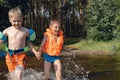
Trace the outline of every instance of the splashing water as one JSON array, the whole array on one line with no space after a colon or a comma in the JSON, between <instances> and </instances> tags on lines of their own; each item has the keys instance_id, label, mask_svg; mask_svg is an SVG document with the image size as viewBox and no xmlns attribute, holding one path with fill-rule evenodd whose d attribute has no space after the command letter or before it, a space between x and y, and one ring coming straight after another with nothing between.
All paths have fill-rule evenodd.
<instances>
[{"instance_id":1,"label":"splashing water","mask_svg":"<svg viewBox=\"0 0 120 80\"><path fill-rule=\"evenodd\" d=\"M78 65L74 65L76 66L76 71L66 70L66 72L65 72L63 77L64 79L62 80L89 80L88 78L88 74L86 71L86 74L83 70L82 72L81 69L85 70L82 68L77 70ZM43 72L38 72L35 70L31 68L29 69L24 70L22 76L22 80L44 80ZM53 72L51 75L51 80L55 80L55 75ZM7 79L9 80L9 78Z\"/></svg>"},{"instance_id":2,"label":"splashing water","mask_svg":"<svg viewBox=\"0 0 120 80\"><path fill-rule=\"evenodd\" d=\"M72 65L68 64L66 64L66 67L64 72L63 73L63 79L61 80L89 80L88 77L88 75L89 71L85 71L84 68L77 64L76 65L73 61L72 63L73 63L75 64L71 64L74 66L72 66L73 68L74 69L70 69L67 67ZM22 76L22 80L44 80L43 72L39 72L31 68L27 69L26 68L23 72ZM51 80L55 80L55 75L53 71L51 74Z\"/></svg>"},{"instance_id":3,"label":"splashing water","mask_svg":"<svg viewBox=\"0 0 120 80\"><path fill-rule=\"evenodd\" d=\"M85 71L83 67L79 64L75 63L74 59L75 57L74 55L71 59L71 57L66 58L66 62L65 66L66 68L65 69L64 76L64 80L89 80L88 76L89 72L90 71ZM68 67L71 66L72 68L72 69Z\"/></svg>"},{"instance_id":4,"label":"splashing water","mask_svg":"<svg viewBox=\"0 0 120 80\"><path fill-rule=\"evenodd\" d=\"M66 63L61 64L63 65L62 75L63 79L61 80L89 80L88 76L89 72L90 71L85 71L83 67L79 64L77 64L74 60L75 56L71 57L66 57L68 58L64 57L66 59L62 60ZM34 69L30 68L28 70L28 68L24 70L22 74L22 80L44 80L44 76L42 71L38 71ZM55 72L52 71L51 74L51 80L55 80Z\"/></svg>"},{"instance_id":5,"label":"splashing water","mask_svg":"<svg viewBox=\"0 0 120 80\"><path fill-rule=\"evenodd\" d=\"M28 69L24 70L22 76L22 80L44 80L43 73L44 72L38 72L33 69L29 68L31 69Z\"/></svg>"},{"instance_id":6,"label":"splashing water","mask_svg":"<svg viewBox=\"0 0 120 80\"><path fill-rule=\"evenodd\" d=\"M65 69L61 72L63 73L62 76L63 74L63 79L61 80L89 80L88 77L89 71L85 71L83 67L79 64L78 64L74 61L73 57L64 58L67 59L63 61L65 61L65 64L63 64L63 69ZM44 80L43 72L38 72L33 69L26 69L23 74L23 79L21 80ZM55 73L53 72L51 72L51 80L55 80ZM72 66L72 70L71 68Z\"/></svg>"},{"instance_id":7,"label":"splashing water","mask_svg":"<svg viewBox=\"0 0 120 80\"><path fill-rule=\"evenodd\" d=\"M43 73L44 72L38 72L35 70L31 68L27 69L25 69L22 73L22 79L20 80L44 80ZM7 80L11 80L10 75L11 74L6 74L5 76L9 79ZM11 75L15 73L13 71Z\"/></svg>"},{"instance_id":8,"label":"splashing water","mask_svg":"<svg viewBox=\"0 0 120 80\"><path fill-rule=\"evenodd\" d=\"M63 74L63 80L89 80L88 77L88 75L89 71L85 71L84 68L77 64L71 64L73 65L73 69L70 69L66 67L69 66L71 65L67 64L66 65L66 66L65 70ZM39 72L31 68L29 69L25 69L23 72L22 76L22 80L44 80L43 72ZM51 74L51 80L55 80L55 75L53 71ZM72 63L74 63L73 61Z\"/></svg>"}]
</instances>

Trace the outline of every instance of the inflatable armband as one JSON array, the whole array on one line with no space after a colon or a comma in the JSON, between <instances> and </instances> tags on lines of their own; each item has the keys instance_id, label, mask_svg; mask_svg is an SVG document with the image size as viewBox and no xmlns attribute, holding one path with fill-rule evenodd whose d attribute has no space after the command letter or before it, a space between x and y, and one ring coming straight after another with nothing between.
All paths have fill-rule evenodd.
<instances>
[{"instance_id":1,"label":"inflatable armband","mask_svg":"<svg viewBox=\"0 0 120 80\"><path fill-rule=\"evenodd\" d=\"M4 34L0 31L0 40L2 40L6 41L7 39L6 35Z\"/></svg>"},{"instance_id":2,"label":"inflatable armband","mask_svg":"<svg viewBox=\"0 0 120 80\"><path fill-rule=\"evenodd\" d=\"M0 51L0 57L5 57L6 56L6 52L4 51Z\"/></svg>"},{"instance_id":3,"label":"inflatable armband","mask_svg":"<svg viewBox=\"0 0 120 80\"><path fill-rule=\"evenodd\" d=\"M29 29L29 34L30 34L28 38L27 36L27 40L34 41L36 39L36 35L34 30L33 29Z\"/></svg>"}]
</instances>

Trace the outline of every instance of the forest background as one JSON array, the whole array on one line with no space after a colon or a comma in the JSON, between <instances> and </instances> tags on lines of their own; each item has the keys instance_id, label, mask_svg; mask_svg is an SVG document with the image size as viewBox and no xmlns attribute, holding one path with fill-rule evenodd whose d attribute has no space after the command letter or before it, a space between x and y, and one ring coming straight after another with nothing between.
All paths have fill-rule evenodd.
<instances>
[{"instance_id":1,"label":"forest background","mask_svg":"<svg viewBox=\"0 0 120 80\"><path fill-rule=\"evenodd\" d=\"M19 6L22 10L24 15L24 19L23 26L27 27L28 28L33 28L35 31L37 35L37 38L35 43L37 47L39 42L40 45L40 43L44 32L47 27L48 27L50 19L56 17L54 18L59 18L61 22L61 27L64 32L65 38L65 45L67 45L69 47L76 49L90 51L98 51L111 53L120 53L120 7L120 0L0 0L0 31L2 31L6 28L10 26L10 24L8 20L8 16L7 14L9 10L10 9L14 7ZM4 49L3 48L1 45L0 50Z\"/></svg>"}]
</instances>

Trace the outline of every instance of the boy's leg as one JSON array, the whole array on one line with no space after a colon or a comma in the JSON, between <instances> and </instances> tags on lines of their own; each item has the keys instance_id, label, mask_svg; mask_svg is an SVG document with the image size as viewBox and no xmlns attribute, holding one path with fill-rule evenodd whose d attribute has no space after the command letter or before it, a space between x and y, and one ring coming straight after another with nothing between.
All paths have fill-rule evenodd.
<instances>
[{"instance_id":1,"label":"boy's leg","mask_svg":"<svg viewBox=\"0 0 120 80\"><path fill-rule=\"evenodd\" d=\"M8 54L10 53L7 53L6 58L6 62L9 72L12 72L15 68L17 65L21 65L25 67L25 62L26 54L25 53L21 54L18 54L22 56L18 56L16 55L17 56L14 55L13 57ZM17 57L17 61L16 59Z\"/></svg>"},{"instance_id":2,"label":"boy's leg","mask_svg":"<svg viewBox=\"0 0 120 80\"><path fill-rule=\"evenodd\" d=\"M12 79L10 80L21 80L21 75L24 68L22 65L17 65L17 63L16 62L12 63L13 62L7 62L9 73L9 77L7 77Z\"/></svg>"},{"instance_id":3,"label":"boy's leg","mask_svg":"<svg viewBox=\"0 0 120 80\"><path fill-rule=\"evenodd\" d=\"M51 64L50 62L44 61L44 72L45 80L50 80L50 76Z\"/></svg>"},{"instance_id":4,"label":"boy's leg","mask_svg":"<svg viewBox=\"0 0 120 80\"><path fill-rule=\"evenodd\" d=\"M9 72L8 77L7 75L8 80L13 80L13 76L15 71L15 67L14 63L6 61L6 64Z\"/></svg>"},{"instance_id":5,"label":"boy's leg","mask_svg":"<svg viewBox=\"0 0 120 80\"><path fill-rule=\"evenodd\" d=\"M18 60L17 63L17 64L15 68L15 72L16 78L14 76L14 79L21 80L22 78L22 73L25 67L26 60L26 56L25 53L24 53L17 55Z\"/></svg>"},{"instance_id":6,"label":"boy's leg","mask_svg":"<svg viewBox=\"0 0 120 80\"><path fill-rule=\"evenodd\" d=\"M22 76L22 73L25 67L25 60L26 56L25 53L20 53L22 54L14 55L14 59L16 62L14 73L13 78L12 76L13 80L21 80Z\"/></svg>"},{"instance_id":7,"label":"boy's leg","mask_svg":"<svg viewBox=\"0 0 120 80\"><path fill-rule=\"evenodd\" d=\"M62 80L61 77L61 69L62 71L61 61L59 59L54 62L54 66L56 74L56 80Z\"/></svg>"},{"instance_id":8,"label":"boy's leg","mask_svg":"<svg viewBox=\"0 0 120 80\"><path fill-rule=\"evenodd\" d=\"M11 72L15 69L16 63L15 63L13 58L8 54L10 53L7 53L6 58L6 64L9 72Z\"/></svg>"},{"instance_id":9,"label":"boy's leg","mask_svg":"<svg viewBox=\"0 0 120 80\"><path fill-rule=\"evenodd\" d=\"M13 80L21 80L22 78L22 72L24 69L25 68L21 65L17 65L15 69L14 75L13 76Z\"/></svg>"}]
</instances>

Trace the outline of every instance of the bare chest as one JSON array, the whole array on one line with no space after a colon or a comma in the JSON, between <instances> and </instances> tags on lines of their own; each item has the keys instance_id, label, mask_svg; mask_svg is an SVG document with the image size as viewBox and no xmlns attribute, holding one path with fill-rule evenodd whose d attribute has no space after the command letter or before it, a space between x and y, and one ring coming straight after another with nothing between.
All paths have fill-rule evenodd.
<instances>
[{"instance_id":1,"label":"bare chest","mask_svg":"<svg viewBox=\"0 0 120 80\"><path fill-rule=\"evenodd\" d=\"M25 32L17 31L16 32L12 32L8 34L8 37L9 39L20 40L24 39L26 35Z\"/></svg>"}]
</instances>

